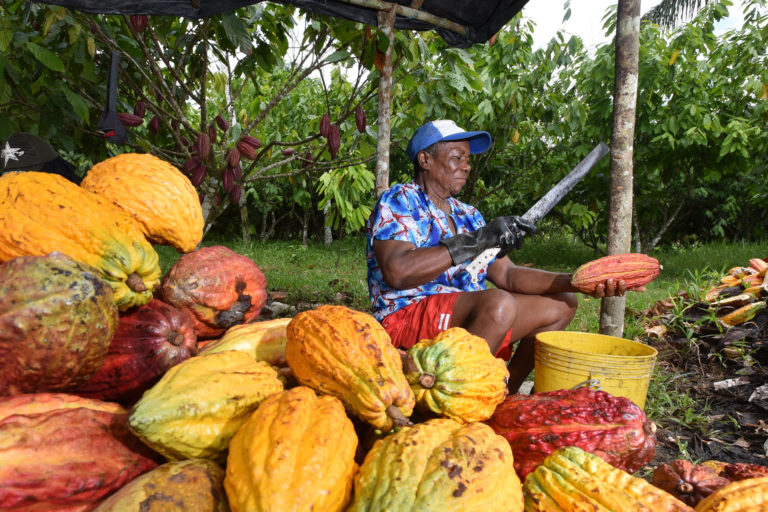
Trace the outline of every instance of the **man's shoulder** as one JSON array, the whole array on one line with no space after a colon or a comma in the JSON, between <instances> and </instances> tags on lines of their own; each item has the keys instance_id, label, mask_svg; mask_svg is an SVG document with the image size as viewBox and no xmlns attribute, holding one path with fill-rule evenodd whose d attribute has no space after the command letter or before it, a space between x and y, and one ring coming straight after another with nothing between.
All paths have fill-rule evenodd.
<instances>
[{"instance_id":1,"label":"man's shoulder","mask_svg":"<svg viewBox=\"0 0 768 512\"><path fill-rule=\"evenodd\" d=\"M418 187L412 183L404 183L402 184L395 184L383 192L379 200L381 202L386 203L407 201L409 199L418 197Z\"/></svg>"}]
</instances>

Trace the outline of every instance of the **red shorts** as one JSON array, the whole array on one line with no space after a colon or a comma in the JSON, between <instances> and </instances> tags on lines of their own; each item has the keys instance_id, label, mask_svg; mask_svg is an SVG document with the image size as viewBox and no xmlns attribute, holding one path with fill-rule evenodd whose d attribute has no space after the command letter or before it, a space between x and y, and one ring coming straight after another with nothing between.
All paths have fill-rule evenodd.
<instances>
[{"instance_id":1,"label":"red shorts","mask_svg":"<svg viewBox=\"0 0 768 512\"><path fill-rule=\"evenodd\" d=\"M381 323L390 336L395 347L406 349L412 346L422 339L431 339L435 337L441 332L451 327L451 317L454 306L460 292L453 293L443 293L432 295L413 304L407 306L385 317ZM508 332L495 356L508 361L512 354L511 332Z\"/></svg>"}]
</instances>

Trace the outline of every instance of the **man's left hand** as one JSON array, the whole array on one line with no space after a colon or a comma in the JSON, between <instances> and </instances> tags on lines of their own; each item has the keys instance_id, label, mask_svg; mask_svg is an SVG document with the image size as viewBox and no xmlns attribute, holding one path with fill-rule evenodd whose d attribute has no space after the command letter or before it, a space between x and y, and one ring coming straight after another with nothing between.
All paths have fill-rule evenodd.
<instances>
[{"instance_id":1,"label":"man's left hand","mask_svg":"<svg viewBox=\"0 0 768 512\"><path fill-rule=\"evenodd\" d=\"M599 298L619 296L623 296L626 291L626 284L624 280L615 280L611 278L606 280L605 282L597 285L594 293L594 297ZM634 291L643 291L645 288L638 288Z\"/></svg>"}]
</instances>

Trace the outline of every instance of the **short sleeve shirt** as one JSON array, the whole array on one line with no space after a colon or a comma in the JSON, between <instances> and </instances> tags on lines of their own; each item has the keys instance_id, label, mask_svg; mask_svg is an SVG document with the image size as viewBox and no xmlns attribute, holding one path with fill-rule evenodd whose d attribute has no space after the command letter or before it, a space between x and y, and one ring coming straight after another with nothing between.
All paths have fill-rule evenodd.
<instances>
[{"instance_id":1,"label":"short sleeve shirt","mask_svg":"<svg viewBox=\"0 0 768 512\"><path fill-rule=\"evenodd\" d=\"M431 282L409 289L394 289L385 282L373 250L373 240L394 240L410 242L418 248L437 246L441 239L453 236L446 214L432 202L420 186L413 183L395 185L383 193L374 207L367 225L366 259L368 271L367 275L369 290L375 317L380 320L398 310L433 294L485 290L485 270L480 272L477 283L472 283L470 276L465 270L471 259L451 267ZM448 201L458 234L475 230L485 225L485 221L477 209L450 197Z\"/></svg>"}]
</instances>

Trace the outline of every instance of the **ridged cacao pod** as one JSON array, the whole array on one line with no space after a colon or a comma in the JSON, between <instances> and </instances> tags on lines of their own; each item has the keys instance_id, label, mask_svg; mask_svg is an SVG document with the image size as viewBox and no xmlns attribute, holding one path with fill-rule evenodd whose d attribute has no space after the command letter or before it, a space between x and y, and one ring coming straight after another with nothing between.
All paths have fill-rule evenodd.
<instances>
[{"instance_id":1,"label":"ridged cacao pod","mask_svg":"<svg viewBox=\"0 0 768 512\"><path fill-rule=\"evenodd\" d=\"M768 510L768 476L764 477L752 478L734 482L720 488L701 501L695 508L695 512L755 512Z\"/></svg>"},{"instance_id":2,"label":"ridged cacao pod","mask_svg":"<svg viewBox=\"0 0 768 512\"><path fill-rule=\"evenodd\" d=\"M507 395L507 382L509 374L504 360L495 357L490 351L488 343L482 338L472 335L463 328L455 327L442 332L435 338L422 340L408 350L403 363L405 375L415 395L418 407L463 423L487 420Z\"/></svg>"},{"instance_id":3,"label":"ridged cacao pod","mask_svg":"<svg viewBox=\"0 0 768 512\"><path fill-rule=\"evenodd\" d=\"M176 119L172 119L171 122L171 126L174 131L176 131L179 129L180 125L178 120Z\"/></svg>"},{"instance_id":4,"label":"ridged cacao pod","mask_svg":"<svg viewBox=\"0 0 768 512\"><path fill-rule=\"evenodd\" d=\"M639 253L628 253L625 254L606 256L586 263L577 268L572 275L571 284L578 290L586 294L594 294L597 285L604 284L607 279L621 280L625 282L627 290L638 288L650 283L659 275L660 267L658 259Z\"/></svg>"},{"instance_id":5,"label":"ridged cacao pod","mask_svg":"<svg viewBox=\"0 0 768 512\"><path fill-rule=\"evenodd\" d=\"M199 157L203 160L207 159L210 154L211 145L209 137L207 133L202 132L198 134L196 142L196 147Z\"/></svg>"},{"instance_id":6,"label":"ridged cacao pod","mask_svg":"<svg viewBox=\"0 0 768 512\"><path fill-rule=\"evenodd\" d=\"M239 149L237 147L233 147L229 152L228 157L228 162L230 167L234 167L240 164L241 156Z\"/></svg>"},{"instance_id":7,"label":"ridged cacao pod","mask_svg":"<svg viewBox=\"0 0 768 512\"><path fill-rule=\"evenodd\" d=\"M186 137L182 135L179 139L183 146L188 147L190 146L190 141Z\"/></svg>"},{"instance_id":8,"label":"ridged cacao pod","mask_svg":"<svg viewBox=\"0 0 768 512\"><path fill-rule=\"evenodd\" d=\"M233 512L305 511L342 512L350 500L356 466L354 458L358 441L353 424L345 413L344 406L337 398L326 395L318 397L312 389L301 386L268 396L234 436L230 444L224 485Z\"/></svg>"},{"instance_id":9,"label":"ridged cacao pod","mask_svg":"<svg viewBox=\"0 0 768 512\"><path fill-rule=\"evenodd\" d=\"M209 139L211 143L215 143L217 140L217 132L215 124L211 123L208 128L208 133Z\"/></svg>"},{"instance_id":10,"label":"ridged cacao pod","mask_svg":"<svg viewBox=\"0 0 768 512\"><path fill-rule=\"evenodd\" d=\"M199 187L204 181L207 175L207 167L199 163L195 168L192 173L190 181L194 187Z\"/></svg>"},{"instance_id":11,"label":"ridged cacao pod","mask_svg":"<svg viewBox=\"0 0 768 512\"><path fill-rule=\"evenodd\" d=\"M203 512L228 512L223 484L225 472L214 462L204 459L192 459L176 462L168 462L134 479L100 504L96 510L98 512L143 512L156 509L152 505L167 504L172 510Z\"/></svg>"},{"instance_id":12,"label":"ridged cacao pod","mask_svg":"<svg viewBox=\"0 0 768 512\"><path fill-rule=\"evenodd\" d=\"M515 458L515 468L523 479L550 454L559 448L566 446L576 446L599 456L617 468L630 472L637 471L653 459L656 443L655 426L640 408L629 399L589 388L571 389L537 393L530 395L510 395L498 407L489 421L490 426L510 442Z\"/></svg>"},{"instance_id":13,"label":"ridged cacao pod","mask_svg":"<svg viewBox=\"0 0 768 512\"><path fill-rule=\"evenodd\" d=\"M287 326L286 358L291 369L299 382L319 392L339 397L351 412L382 431L388 431L396 426L410 424L406 417L411 415L415 402L414 396L403 373L400 355L392 344L388 334L377 320L370 315L342 306L326 305L297 314Z\"/></svg>"},{"instance_id":14,"label":"ridged cacao pod","mask_svg":"<svg viewBox=\"0 0 768 512\"><path fill-rule=\"evenodd\" d=\"M331 122L330 121L330 115L327 113L322 116L320 123L320 133L322 137L328 138L330 131Z\"/></svg>"},{"instance_id":15,"label":"ridged cacao pod","mask_svg":"<svg viewBox=\"0 0 768 512\"><path fill-rule=\"evenodd\" d=\"M266 362L273 366L282 367L286 366L285 348L287 341L287 326L291 318L276 319L237 325L228 329L220 339L209 342L200 350L200 354L223 352L229 350L235 350L247 353L256 360Z\"/></svg>"},{"instance_id":16,"label":"ridged cacao pod","mask_svg":"<svg viewBox=\"0 0 768 512\"><path fill-rule=\"evenodd\" d=\"M328 149L332 159L335 159L337 154L340 147L340 135L338 125L333 124L335 125L331 125L328 138Z\"/></svg>"},{"instance_id":17,"label":"ridged cacao pod","mask_svg":"<svg viewBox=\"0 0 768 512\"><path fill-rule=\"evenodd\" d=\"M145 103L141 100L139 100L134 107L134 114L142 118L143 119L146 113L146 108Z\"/></svg>"},{"instance_id":18,"label":"ridged cacao pod","mask_svg":"<svg viewBox=\"0 0 768 512\"><path fill-rule=\"evenodd\" d=\"M668 464L664 463L655 468L652 477L651 484L671 494L693 508L703 499L725 485L729 484L732 480L719 475L717 470L704 464L694 464L686 460L675 460Z\"/></svg>"},{"instance_id":19,"label":"ridged cacao pod","mask_svg":"<svg viewBox=\"0 0 768 512\"><path fill-rule=\"evenodd\" d=\"M289 147L284 149L281 152L283 156L290 156L296 153L296 149L292 147Z\"/></svg>"},{"instance_id":20,"label":"ridged cacao pod","mask_svg":"<svg viewBox=\"0 0 768 512\"><path fill-rule=\"evenodd\" d=\"M234 173L233 168L227 167L222 174L222 186L226 192L232 192L234 185Z\"/></svg>"},{"instance_id":21,"label":"ridged cacao pod","mask_svg":"<svg viewBox=\"0 0 768 512\"><path fill-rule=\"evenodd\" d=\"M126 429L127 411L116 404L87 399L64 394L39 393L30 395L18 395L0 402L0 509L5 511L18 510L38 511L49 510L93 510L99 501L140 475L156 467L155 455Z\"/></svg>"},{"instance_id":22,"label":"ridged cacao pod","mask_svg":"<svg viewBox=\"0 0 768 512\"><path fill-rule=\"evenodd\" d=\"M233 175L235 182L240 182L242 179L243 175L242 166L240 162L233 166L232 165Z\"/></svg>"},{"instance_id":23,"label":"ridged cacao pod","mask_svg":"<svg viewBox=\"0 0 768 512\"><path fill-rule=\"evenodd\" d=\"M76 388L73 393L86 397L116 401L126 404L132 404L168 370L175 365L197 354L197 341L193 320L189 314L155 298L147 304L123 314L120 318L118 329L110 344L104 362L88 380Z\"/></svg>"},{"instance_id":24,"label":"ridged cacao pod","mask_svg":"<svg viewBox=\"0 0 768 512\"><path fill-rule=\"evenodd\" d=\"M365 133L366 125L366 114L362 106L358 105L355 110L355 121L357 129L360 133Z\"/></svg>"},{"instance_id":25,"label":"ridged cacao pod","mask_svg":"<svg viewBox=\"0 0 768 512\"><path fill-rule=\"evenodd\" d=\"M354 500L347 512L410 511L473 512L523 512L523 499L520 481L513 468L513 456L507 443L483 423L462 424L449 419L432 419L400 430L377 441L366 456L355 478L354 489Z\"/></svg>"},{"instance_id":26,"label":"ridged cacao pod","mask_svg":"<svg viewBox=\"0 0 768 512\"><path fill-rule=\"evenodd\" d=\"M220 114L215 117L215 121L218 126L222 131L226 131L229 127L228 121Z\"/></svg>"},{"instance_id":27,"label":"ridged cacao pod","mask_svg":"<svg viewBox=\"0 0 768 512\"><path fill-rule=\"evenodd\" d=\"M242 188L239 184L235 184L230 192L230 196L231 202L234 205L239 205L240 200L242 196Z\"/></svg>"},{"instance_id":28,"label":"ridged cacao pod","mask_svg":"<svg viewBox=\"0 0 768 512\"><path fill-rule=\"evenodd\" d=\"M240 153L241 157L245 158L249 160L255 160L257 157L257 149L253 146L241 140L236 143L236 148Z\"/></svg>"},{"instance_id":29,"label":"ridged cacao pod","mask_svg":"<svg viewBox=\"0 0 768 512\"><path fill-rule=\"evenodd\" d=\"M191 175L195 168L202 165L199 156L195 155L186 160L182 168L186 175Z\"/></svg>"},{"instance_id":30,"label":"ridged cacao pod","mask_svg":"<svg viewBox=\"0 0 768 512\"><path fill-rule=\"evenodd\" d=\"M195 329L199 339L217 337L235 325L252 322L258 316L266 301L266 278L254 261L223 246L211 246L198 249L181 257L164 276L161 287L163 301L192 313L196 321Z\"/></svg>"},{"instance_id":31,"label":"ridged cacao pod","mask_svg":"<svg viewBox=\"0 0 768 512\"><path fill-rule=\"evenodd\" d=\"M140 400L133 406L128 422L130 429L146 444L170 460L181 460L193 458L205 458L221 462L225 460L227 447L234 434L266 397L284 390L277 370L266 363L253 360L249 355L236 351L228 351L193 357L173 367L165 373L158 383L144 393Z\"/></svg>"},{"instance_id":32,"label":"ridged cacao pod","mask_svg":"<svg viewBox=\"0 0 768 512\"><path fill-rule=\"evenodd\" d=\"M132 113L120 112L116 114L118 118L123 125L127 127L136 127L141 125L143 121L142 117L139 116Z\"/></svg>"},{"instance_id":33,"label":"ridged cacao pod","mask_svg":"<svg viewBox=\"0 0 768 512\"><path fill-rule=\"evenodd\" d=\"M159 119L156 115L150 120L149 127L149 128L152 134L156 135L159 131Z\"/></svg>"},{"instance_id":34,"label":"ridged cacao pod","mask_svg":"<svg viewBox=\"0 0 768 512\"><path fill-rule=\"evenodd\" d=\"M547 457L525 480L523 486L526 512L554 512L584 510L606 510L626 512L694 512L691 508L670 494L605 462L601 457L589 453L575 446L568 446L557 450Z\"/></svg>"},{"instance_id":35,"label":"ridged cacao pod","mask_svg":"<svg viewBox=\"0 0 768 512\"><path fill-rule=\"evenodd\" d=\"M118 311L114 303L112 290L94 269L60 253L53 253L47 256L20 256L0 265L0 395L64 390L75 386L90 377L102 363L118 325Z\"/></svg>"},{"instance_id":36,"label":"ridged cacao pod","mask_svg":"<svg viewBox=\"0 0 768 512\"><path fill-rule=\"evenodd\" d=\"M148 17L145 15L131 15L129 19L132 27L134 31L138 33L142 33L146 29L148 25Z\"/></svg>"},{"instance_id":37,"label":"ridged cacao pod","mask_svg":"<svg viewBox=\"0 0 768 512\"><path fill-rule=\"evenodd\" d=\"M261 141L257 138L247 134L245 134L241 136L240 141L241 141L251 146L256 149L260 149L262 145Z\"/></svg>"}]
</instances>

